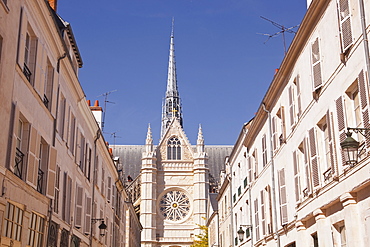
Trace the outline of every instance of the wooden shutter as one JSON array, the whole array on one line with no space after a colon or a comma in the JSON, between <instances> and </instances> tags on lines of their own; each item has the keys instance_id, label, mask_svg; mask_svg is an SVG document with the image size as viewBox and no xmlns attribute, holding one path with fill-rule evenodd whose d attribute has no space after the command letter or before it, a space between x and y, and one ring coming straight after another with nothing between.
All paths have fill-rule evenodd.
<instances>
[{"instance_id":1,"label":"wooden shutter","mask_svg":"<svg viewBox=\"0 0 370 247\"><path fill-rule=\"evenodd\" d=\"M49 198L54 199L55 188L56 172L57 153L57 151L54 147L50 147L49 152L48 170L47 183L46 194Z\"/></svg>"},{"instance_id":2,"label":"wooden shutter","mask_svg":"<svg viewBox=\"0 0 370 247\"><path fill-rule=\"evenodd\" d=\"M272 119L272 131L273 147L274 152L278 147L279 145L278 146L278 141L277 124L277 118L275 115Z\"/></svg>"},{"instance_id":3,"label":"wooden shutter","mask_svg":"<svg viewBox=\"0 0 370 247\"><path fill-rule=\"evenodd\" d=\"M316 146L317 148L316 141L315 132L315 128L311 128L309 131L309 139L310 151L311 171L312 179L314 188L319 186L320 184L319 169L318 156Z\"/></svg>"},{"instance_id":4,"label":"wooden shutter","mask_svg":"<svg viewBox=\"0 0 370 247\"><path fill-rule=\"evenodd\" d=\"M290 86L288 90L289 109L290 123L291 128L295 123L295 117L294 100L294 90L292 86Z\"/></svg>"},{"instance_id":5,"label":"wooden shutter","mask_svg":"<svg viewBox=\"0 0 370 247\"><path fill-rule=\"evenodd\" d=\"M282 133L280 138L279 136L280 141L279 139L280 144L281 144L286 141L286 126L285 115L285 111L284 106L281 106L280 115L281 113L281 131Z\"/></svg>"},{"instance_id":6,"label":"wooden shutter","mask_svg":"<svg viewBox=\"0 0 370 247\"><path fill-rule=\"evenodd\" d=\"M90 234L91 223L91 219L92 199L86 195L85 206L86 209L85 214L85 234Z\"/></svg>"},{"instance_id":7,"label":"wooden shutter","mask_svg":"<svg viewBox=\"0 0 370 247\"><path fill-rule=\"evenodd\" d=\"M295 81L297 92L296 91L297 99L297 116L300 117L302 113L301 95L300 81L299 79L300 79L298 75L297 76Z\"/></svg>"},{"instance_id":8,"label":"wooden shutter","mask_svg":"<svg viewBox=\"0 0 370 247\"><path fill-rule=\"evenodd\" d=\"M258 206L258 199L255 199L254 204L255 220L255 224L256 240L259 240L260 238L259 225Z\"/></svg>"},{"instance_id":9,"label":"wooden shutter","mask_svg":"<svg viewBox=\"0 0 370 247\"><path fill-rule=\"evenodd\" d=\"M39 156L38 158L39 153L41 138L36 129L32 126L30 128L30 132L29 151L28 156L27 177L27 181L30 185L36 189L37 183L38 172L39 162Z\"/></svg>"},{"instance_id":10,"label":"wooden shutter","mask_svg":"<svg viewBox=\"0 0 370 247\"><path fill-rule=\"evenodd\" d=\"M77 228L81 228L82 224L82 220L83 210L82 205L83 207L83 195L84 197L83 191L83 187L82 187L78 185L76 187L76 206L75 221L75 225Z\"/></svg>"},{"instance_id":11,"label":"wooden shutter","mask_svg":"<svg viewBox=\"0 0 370 247\"><path fill-rule=\"evenodd\" d=\"M334 149L334 144L333 131L331 118L331 114L328 109L326 116L326 121L328 132L329 149L330 155L330 164L328 164L331 168L332 175L335 176L336 172L336 159Z\"/></svg>"},{"instance_id":12,"label":"wooden shutter","mask_svg":"<svg viewBox=\"0 0 370 247\"><path fill-rule=\"evenodd\" d=\"M320 57L319 40L317 37L316 39L312 45L311 47L312 57L312 63L313 83L313 90L315 93L316 95L321 88L322 84L321 65Z\"/></svg>"},{"instance_id":13,"label":"wooden shutter","mask_svg":"<svg viewBox=\"0 0 370 247\"><path fill-rule=\"evenodd\" d=\"M71 218L71 208L72 190L72 181L71 177L67 175L66 192L67 190L66 197L66 203L65 208L66 206L66 221L69 225L70 224Z\"/></svg>"},{"instance_id":14,"label":"wooden shutter","mask_svg":"<svg viewBox=\"0 0 370 247\"><path fill-rule=\"evenodd\" d=\"M344 113L343 100L341 95L335 102L336 105L337 121L339 133L339 143L345 140L346 136L345 131L345 117ZM345 163L345 158L343 150L341 148L341 155L342 165L346 164Z\"/></svg>"},{"instance_id":15,"label":"wooden shutter","mask_svg":"<svg viewBox=\"0 0 370 247\"><path fill-rule=\"evenodd\" d=\"M299 173L298 162L297 155L297 151L294 151L293 154L293 167L294 177L295 193L295 197L297 203L300 199L300 184Z\"/></svg>"},{"instance_id":16,"label":"wooden shutter","mask_svg":"<svg viewBox=\"0 0 370 247\"><path fill-rule=\"evenodd\" d=\"M362 69L358 77L358 85L360 96L361 107L362 111L362 115L363 127L366 128L370 128L369 117L368 102L368 98L367 87L365 83L364 73ZM370 137L368 134L366 137L366 147L369 148L370 148Z\"/></svg>"},{"instance_id":17,"label":"wooden shutter","mask_svg":"<svg viewBox=\"0 0 370 247\"><path fill-rule=\"evenodd\" d=\"M303 144L304 148L304 155L305 169L306 187L304 192L306 197L309 193L310 195L312 191L311 187L311 174L310 163L309 150L307 142L307 138L304 138Z\"/></svg>"},{"instance_id":18,"label":"wooden shutter","mask_svg":"<svg viewBox=\"0 0 370 247\"><path fill-rule=\"evenodd\" d=\"M263 236L266 235L266 227L265 223L266 225L265 218L266 214L265 209L265 207L264 192L265 191L261 190L260 194L261 200L260 198L261 202L261 222L262 234Z\"/></svg>"},{"instance_id":19,"label":"wooden shutter","mask_svg":"<svg viewBox=\"0 0 370 247\"><path fill-rule=\"evenodd\" d=\"M281 224L284 225L288 223L288 219L287 202L286 186L285 181L285 172L283 167L282 169L278 171L278 180L280 191L279 190L280 202L280 206L281 220Z\"/></svg>"},{"instance_id":20,"label":"wooden shutter","mask_svg":"<svg viewBox=\"0 0 370 247\"><path fill-rule=\"evenodd\" d=\"M112 190L111 178L112 177L108 176L107 181L107 201L110 202L111 202L111 188Z\"/></svg>"},{"instance_id":21,"label":"wooden shutter","mask_svg":"<svg viewBox=\"0 0 370 247\"><path fill-rule=\"evenodd\" d=\"M262 147L263 163L263 167L265 167L267 163L267 154L266 135L263 135L262 140Z\"/></svg>"},{"instance_id":22,"label":"wooden shutter","mask_svg":"<svg viewBox=\"0 0 370 247\"><path fill-rule=\"evenodd\" d=\"M347 49L352 45L353 39L352 37L351 22L349 7L349 1L347 0L339 0L338 3L338 10L340 25L341 40L342 46L342 52L346 52Z\"/></svg>"},{"instance_id":23,"label":"wooden shutter","mask_svg":"<svg viewBox=\"0 0 370 247\"><path fill-rule=\"evenodd\" d=\"M253 181L252 170L252 157L250 156L248 156L248 176L249 182L252 182Z\"/></svg>"}]
</instances>

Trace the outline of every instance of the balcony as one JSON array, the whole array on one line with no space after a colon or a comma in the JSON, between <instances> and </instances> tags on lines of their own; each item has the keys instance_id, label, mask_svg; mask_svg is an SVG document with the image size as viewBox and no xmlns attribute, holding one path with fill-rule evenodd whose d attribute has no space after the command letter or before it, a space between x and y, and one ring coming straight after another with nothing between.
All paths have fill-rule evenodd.
<instances>
[{"instance_id":1,"label":"balcony","mask_svg":"<svg viewBox=\"0 0 370 247\"><path fill-rule=\"evenodd\" d=\"M17 148L16 147L15 163L14 170L14 174L20 178L22 179L23 169L23 164L24 154Z\"/></svg>"}]
</instances>

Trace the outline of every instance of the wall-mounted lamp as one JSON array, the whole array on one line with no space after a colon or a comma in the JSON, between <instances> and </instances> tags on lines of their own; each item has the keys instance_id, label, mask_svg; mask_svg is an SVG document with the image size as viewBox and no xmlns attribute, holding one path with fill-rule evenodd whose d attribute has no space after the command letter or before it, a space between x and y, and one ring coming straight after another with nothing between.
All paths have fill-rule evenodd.
<instances>
[{"instance_id":1,"label":"wall-mounted lamp","mask_svg":"<svg viewBox=\"0 0 370 247\"><path fill-rule=\"evenodd\" d=\"M347 135L346 139L341 142L340 145L344 153L345 165L349 165L351 167L358 163L358 158L359 154L361 154L365 146L365 144L359 151L360 143L353 138L352 139L352 134L351 130L356 133L359 133L366 138L370 132L370 128L347 128L346 137Z\"/></svg>"},{"instance_id":2,"label":"wall-mounted lamp","mask_svg":"<svg viewBox=\"0 0 370 247\"><path fill-rule=\"evenodd\" d=\"M239 241L242 242L244 239L244 234L246 234L246 238L249 238L250 236L250 229L253 227L250 225L240 225L240 229L237 232ZM246 227L246 231L245 232L242 228L243 226Z\"/></svg>"},{"instance_id":3,"label":"wall-mounted lamp","mask_svg":"<svg viewBox=\"0 0 370 247\"><path fill-rule=\"evenodd\" d=\"M92 221L92 224L94 224L98 221L101 221L101 223L98 227L100 231L100 236L105 236L105 230L107 229L107 225L105 223L103 218L99 219L94 219L90 220Z\"/></svg>"}]
</instances>

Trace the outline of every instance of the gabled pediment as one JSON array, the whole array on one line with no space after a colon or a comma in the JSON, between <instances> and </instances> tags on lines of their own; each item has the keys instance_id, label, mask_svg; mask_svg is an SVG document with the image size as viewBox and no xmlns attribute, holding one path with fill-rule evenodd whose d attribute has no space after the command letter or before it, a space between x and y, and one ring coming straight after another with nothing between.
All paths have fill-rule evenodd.
<instances>
[{"instance_id":1,"label":"gabled pediment","mask_svg":"<svg viewBox=\"0 0 370 247\"><path fill-rule=\"evenodd\" d=\"M159 152L160 156L160 160L173 162L180 161L192 162L194 153L192 149L191 145L178 119L174 118L169 125L164 134L157 148Z\"/></svg>"}]
</instances>

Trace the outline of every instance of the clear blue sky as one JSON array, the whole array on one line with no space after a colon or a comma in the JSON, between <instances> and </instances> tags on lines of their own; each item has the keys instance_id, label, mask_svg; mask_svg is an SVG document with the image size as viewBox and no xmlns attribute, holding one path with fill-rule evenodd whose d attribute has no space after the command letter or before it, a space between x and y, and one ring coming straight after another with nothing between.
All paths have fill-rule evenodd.
<instances>
[{"instance_id":1,"label":"clear blue sky","mask_svg":"<svg viewBox=\"0 0 370 247\"><path fill-rule=\"evenodd\" d=\"M98 99L103 106L104 96L97 97L106 92L117 90L109 96L107 107L104 132L106 140L113 144L114 140L110 133L116 132L115 144L145 144L148 122L151 126L155 145L159 142L162 100L165 94L171 25L171 18L175 17L175 49L178 85L183 108L184 129L191 143L196 144L198 125L202 124L205 144L234 144L244 123L253 118L273 77L275 69L279 67L284 55L282 35L271 38L265 43L268 37L258 33L273 34L281 30L259 16L263 16L287 27L295 26L300 23L306 11L306 0L132 0L110 1L84 0L60 0L57 11L63 19L71 24L84 64L79 74L80 81L87 97L93 102ZM292 39L294 34L286 34L287 45Z\"/></svg>"}]
</instances>

